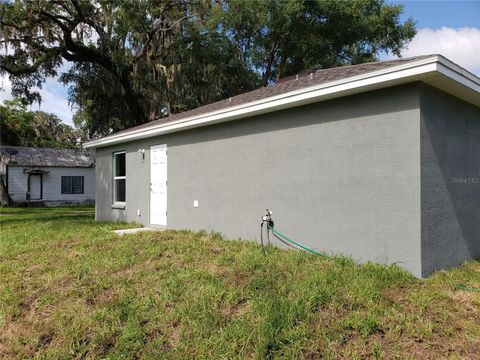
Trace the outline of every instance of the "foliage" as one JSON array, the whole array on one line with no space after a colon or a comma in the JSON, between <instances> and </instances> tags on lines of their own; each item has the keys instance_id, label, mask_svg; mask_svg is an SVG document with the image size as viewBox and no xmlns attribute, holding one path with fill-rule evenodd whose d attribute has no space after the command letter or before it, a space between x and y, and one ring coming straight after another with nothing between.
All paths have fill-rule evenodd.
<instances>
[{"instance_id":1,"label":"foliage","mask_svg":"<svg viewBox=\"0 0 480 360\"><path fill-rule=\"evenodd\" d=\"M342 257L327 259L299 251L268 248L265 257L259 245L246 241L225 241L217 234L181 231L147 232L121 236L115 235L112 230L136 225L94 222L94 208L4 209L0 218L0 342L0 358L168 359L271 358L302 359L353 359L378 358L399 359L477 358L480 338L480 293L457 290L459 284L478 289L480 282L480 261L471 262L459 268L440 272L425 280L415 279L395 266L367 264L361 265Z\"/></svg>"},{"instance_id":2,"label":"foliage","mask_svg":"<svg viewBox=\"0 0 480 360\"><path fill-rule=\"evenodd\" d=\"M92 137L140 124L159 117L166 106L172 114L186 110L272 83L283 77L311 67L327 67L375 60L380 50L399 55L401 48L415 35L414 22L410 19L400 24L401 5L388 5L382 0L360 0L353 2L326 0L304 1L293 0L247 1L239 0L165 1L101 0L18 0L0 3L0 40L12 53L0 56L0 71L11 75L13 93L29 101L39 100L39 93L32 90L50 76L57 76L65 60L74 65L60 77L67 84L71 84L70 99L79 109L75 117L76 124L86 128Z\"/></svg>"},{"instance_id":3,"label":"foliage","mask_svg":"<svg viewBox=\"0 0 480 360\"><path fill-rule=\"evenodd\" d=\"M291 75L310 68L329 68L349 64L356 64L377 60L377 54L383 50L399 56L400 51L415 34L415 27L412 19L408 19L404 24L400 24L399 17L403 9L401 5L388 5L384 1L368 0L344 1L330 0L302 1L292 0L274 1L252 0L246 6L244 0L227 1L227 7L222 9L222 24L255 69L261 69L263 84L267 84L285 76Z\"/></svg>"},{"instance_id":4,"label":"foliage","mask_svg":"<svg viewBox=\"0 0 480 360\"><path fill-rule=\"evenodd\" d=\"M71 127L63 123L56 115L38 111L33 112L27 110L27 106L18 99L13 100L5 100L3 105L0 105L0 118L1 140L1 145L42 147L55 148L76 148L81 140L81 133L75 130Z\"/></svg>"}]
</instances>

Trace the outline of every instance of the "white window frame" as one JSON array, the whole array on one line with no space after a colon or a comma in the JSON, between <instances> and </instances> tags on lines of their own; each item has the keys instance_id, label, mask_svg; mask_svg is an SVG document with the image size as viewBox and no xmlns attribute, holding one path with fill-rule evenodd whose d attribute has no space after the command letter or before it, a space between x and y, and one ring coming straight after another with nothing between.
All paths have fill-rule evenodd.
<instances>
[{"instance_id":1,"label":"white window frame","mask_svg":"<svg viewBox=\"0 0 480 360\"><path fill-rule=\"evenodd\" d=\"M119 206L124 207L126 202L126 151L118 151L113 153L113 195L112 193L113 199L113 206ZM116 156L120 154L125 154L125 175L123 176L116 176L116 164L117 164L116 160ZM125 180L125 201L121 202L122 201L116 201L116 186L117 180L123 180L121 179Z\"/></svg>"}]
</instances>

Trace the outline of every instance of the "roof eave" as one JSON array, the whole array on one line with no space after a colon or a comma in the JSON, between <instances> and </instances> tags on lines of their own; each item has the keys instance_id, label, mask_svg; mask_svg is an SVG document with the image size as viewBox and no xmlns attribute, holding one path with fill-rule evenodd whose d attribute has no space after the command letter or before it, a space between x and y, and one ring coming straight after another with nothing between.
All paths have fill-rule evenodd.
<instances>
[{"instance_id":1,"label":"roof eave","mask_svg":"<svg viewBox=\"0 0 480 360\"><path fill-rule=\"evenodd\" d=\"M428 82L439 75L444 76L480 95L480 79L442 56L435 55L421 60L344 79L294 91L225 109L162 124L142 129L134 130L88 142L84 144L84 148L96 148L114 145L130 141L137 140L224 122L236 120L294 107L369 91L417 81L423 81ZM472 100L466 97L467 102Z\"/></svg>"},{"instance_id":2,"label":"roof eave","mask_svg":"<svg viewBox=\"0 0 480 360\"><path fill-rule=\"evenodd\" d=\"M61 165L57 164L51 165L47 165L31 163L5 163L6 166L30 167L35 166L33 167L52 168L90 168L95 167L95 163L94 163L87 165Z\"/></svg>"}]
</instances>

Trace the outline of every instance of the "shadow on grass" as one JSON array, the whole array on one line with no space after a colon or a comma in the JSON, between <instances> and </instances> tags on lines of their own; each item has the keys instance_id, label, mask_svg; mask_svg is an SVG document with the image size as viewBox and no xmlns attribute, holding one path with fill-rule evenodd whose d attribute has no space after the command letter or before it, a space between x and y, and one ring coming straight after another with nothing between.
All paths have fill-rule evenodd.
<instances>
[{"instance_id":1,"label":"shadow on grass","mask_svg":"<svg viewBox=\"0 0 480 360\"><path fill-rule=\"evenodd\" d=\"M26 223L47 221L64 219L69 221L76 220L84 221L89 219L94 221L95 215L95 210L90 208L88 209L62 208L40 209L37 208L33 209L22 209L21 211L9 212L2 212L2 216L0 216L0 224L5 225L14 225L18 223L24 224Z\"/></svg>"}]
</instances>

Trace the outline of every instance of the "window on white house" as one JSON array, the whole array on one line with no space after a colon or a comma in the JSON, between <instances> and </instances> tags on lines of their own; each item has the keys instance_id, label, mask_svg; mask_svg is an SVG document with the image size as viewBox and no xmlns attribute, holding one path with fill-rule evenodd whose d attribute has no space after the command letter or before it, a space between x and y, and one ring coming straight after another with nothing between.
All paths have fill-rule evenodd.
<instances>
[{"instance_id":1,"label":"window on white house","mask_svg":"<svg viewBox=\"0 0 480 360\"><path fill-rule=\"evenodd\" d=\"M64 194L83 194L84 192L84 177L82 176L62 176L61 179L61 193Z\"/></svg>"},{"instance_id":2,"label":"window on white house","mask_svg":"<svg viewBox=\"0 0 480 360\"><path fill-rule=\"evenodd\" d=\"M115 152L114 155L114 203L125 204L126 194L126 156L125 152Z\"/></svg>"}]
</instances>

